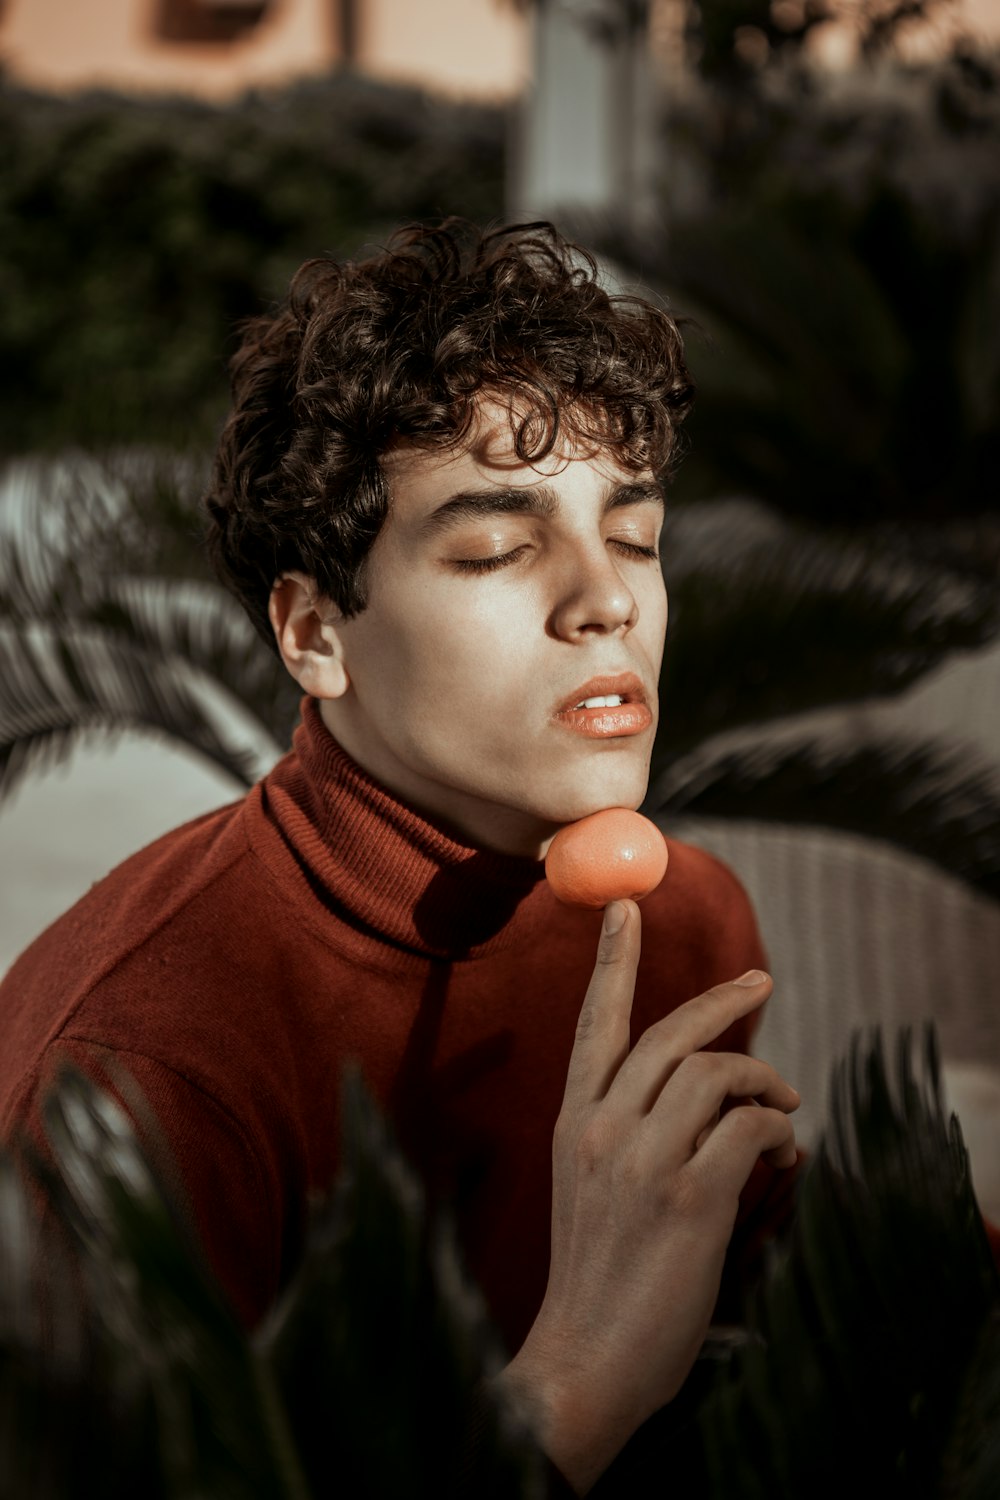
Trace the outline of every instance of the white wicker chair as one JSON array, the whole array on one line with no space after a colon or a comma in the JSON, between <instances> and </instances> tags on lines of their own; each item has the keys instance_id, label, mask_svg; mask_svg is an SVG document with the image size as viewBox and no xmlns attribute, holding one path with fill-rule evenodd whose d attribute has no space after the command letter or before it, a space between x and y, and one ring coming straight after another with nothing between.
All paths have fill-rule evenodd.
<instances>
[{"instance_id":1,"label":"white wicker chair","mask_svg":"<svg viewBox=\"0 0 1000 1500\"><path fill-rule=\"evenodd\" d=\"M948 1097L962 1121L981 1204L992 1219L1000 1216L1000 905L931 863L888 844L830 828L687 817L669 822L668 831L717 854L738 873L754 902L776 985L757 1043L757 1051L775 1064L804 1094L796 1130L807 1145L824 1124L828 1073L856 1027L880 1024L888 1032L932 1018L938 1027ZM985 769L1000 782L1000 646L964 656L924 678L901 697L812 714L724 737L728 748L829 737L859 744L886 734L908 733L916 741L962 752L971 768ZM698 753L708 759L718 750L722 735Z\"/></svg>"}]
</instances>

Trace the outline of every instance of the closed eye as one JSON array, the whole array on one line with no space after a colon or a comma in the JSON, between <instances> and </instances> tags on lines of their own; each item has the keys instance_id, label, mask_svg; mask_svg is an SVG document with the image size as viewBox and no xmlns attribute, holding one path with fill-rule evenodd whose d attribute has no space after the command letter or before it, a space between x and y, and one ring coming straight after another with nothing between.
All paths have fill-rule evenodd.
<instances>
[{"instance_id":1,"label":"closed eye","mask_svg":"<svg viewBox=\"0 0 1000 1500\"><path fill-rule=\"evenodd\" d=\"M638 557L645 559L658 560L659 556L658 549L654 546L647 546L628 542L620 538L611 538L612 544L623 554L627 556Z\"/></svg>"},{"instance_id":2,"label":"closed eye","mask_svg":"<svg viewBox=\"0 0 1000 1500\"><path fill-rule=\"evenodd\" d=\"M459 571L479 574L492 572L500 569L515 561L526 549L522 545L505 553L493 554L483 558L463 559L457 559L452 563Z\"/></svg>"},{"instance_id":3,"label":"closed eye","mask_svg":"<svg viewBox=\"0 0 1000 1500\"><path fill-rule=\"evenodd\" d=\"M453 566L461 572L480 574L491 573L512 564L527 550L525 546L520 546L504 553L492 554L483 558L461 559L453 559ZM611 538L610 542L623 556L648 560L659 560L659 553L657 547L629 542L621 538Z\"/></svg>"}]
</instances>

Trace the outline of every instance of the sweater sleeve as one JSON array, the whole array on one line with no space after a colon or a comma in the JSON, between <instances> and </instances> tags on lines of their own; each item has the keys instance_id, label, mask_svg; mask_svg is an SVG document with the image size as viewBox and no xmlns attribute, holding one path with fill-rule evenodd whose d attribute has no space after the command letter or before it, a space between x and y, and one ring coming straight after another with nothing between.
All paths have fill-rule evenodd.
<instances>
[{"instance_id":1,"label":"sweater sleeve","mask_svg":"<svg viewBox=\"0 0 1000 1500\"><path fill-rule=\"evenodd\" d=\"M140 1142L168 1198L192 1227L208 1263L243 1323L251 1327L264 1313L278 1291L281 1263L279 1185L265 1167L265 1157L243 1123L203 1089L162 1062L136 1052L109 1048L90 1041L61 1037L49 1045L23 1097L17 1120L44 1157L50 1156L42 1118L42 1102L64 1065L69 1064L112 1096L130 1116Z\"/></svg>"}]
</instances>

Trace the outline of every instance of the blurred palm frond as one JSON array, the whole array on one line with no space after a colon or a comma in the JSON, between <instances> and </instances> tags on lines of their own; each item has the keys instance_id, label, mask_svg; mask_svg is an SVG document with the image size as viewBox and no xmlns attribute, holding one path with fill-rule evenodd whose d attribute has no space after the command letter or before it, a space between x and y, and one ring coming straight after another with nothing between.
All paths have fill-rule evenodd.
<instances>
[{"instance_id":1,"label":"blurred palm frond","mask_svg":"<svg viewBox=\"0 0 1000 1500\"><path fill-rule=\"evenodd\" d=\"M973 1194L958 1121L944 1118L934 1033L927 1031L921 1063L915 1067L911 1036L900 1034L891 1070L880 1037L856 1039L850 1055L834 1072L830 1127L801 1184L797 1222L752 1309L749 1336L701 1411L713 1495L741 1500L794 1500L857 1493L913 1497L986 1495L1000 1484L1000 1409L983 1399L1000 1381L1000 1283Z\"/></svg>"},{"instance_id":2,"label":"blurred palm frond","mask_svg":"<svg viewBox=\"0 0 1000 1500\"><path fill-rule=\"evenodd\" d=\"M995 579L921 555L902 532L868 535L790 524L768 508L746 502L721 502L680 508L665 530L664 564L672 604L662 680L663 724L654 758L654 772L716 733L824 706L898 694L952 654L981 647L1000 635L1000 596Z\"/></svg>"},{"instance_id":3,"label":"blurred palm frond","mask_svg":"<svg viewBox=\"0 0 1000 1500\"><path fill-rule=\"evenodd\" d=\"M246 786L271 765L289 739L299 694L276 658L263 646L241 609L206 573L199 550L197 506L185 487L196 482L195 465L134 455L128 460L37 467L11 475L0 563L0 796L11 789L27 769L68 753L83 734L142 729L185 743Z\"/></svg>"},{"instance_id":4,"label":"blurred palm frond","mask_svg":"<svg viewBox=\"0 0 1000 1500\"><path fill-rule=\"evenodd\" d=\"M255 1496L302 1500L343 1489L363 1500L397 1496L537 1500L543 1491L538 1450L489 1392L501 1359L478 1296L461 1273L452 1231L428 1212L423 1193L356 1075L344 1078L345 1167L338 1188L315 1209L303 1261L268 1319L249 1337L237 1323L119 1106L93 1084L67 1069L43 1107L52 1155L34 1163L32 1196L9 1156L0 1159L0 1391L0 1467L8 1493L53 1500L94 1493L186 1500ZM840 1496L851 1483L860 1494L986 1500L1000 1480L1000 1284L974 1200L960 1128L944 1118L932 1031L916 1064L909 1033L899 1035L891 1068L880 1037L859 1037L835 1075L830 1128L801 1185L798 1218L752 1303L748 1336L696 1366L686 1410L667 1411L614 1466L595 1493L636 1497L659 1491L666 1474L709 1472L698 1492L736 1500ZM48 1213L38 1225L39 1191Z\"/></svg>"},{"instance_id":5,"label":"blurred palm frond","mask_svg":"<svg viewBox=\"0 0 1000 1500\"><path fill-rule=\"evenodd\" d=\"M255 781L259 766L255 746L239 744L223 733L195 674L182 659L143 649L107 631L73 625L65 629L40 623L19 632L0 624L0 796L10 793L26 773L67 756L84 735L97 731L113 737L130 728L153 731L192 747L247 787Z\"/></svg>"},{"instance_id":6,"label":"blurred palm frond","mask_svg":"<svg viewBox=\"0 0 1000 1500\"><path fill-rule=\"evenodd\" d=\"M303 1260L270 1316L252 1335L243 1330L208 1268L185 1216L163 1187L121 1106L93 1082L66 1067L44 1101L45 1153L26 1140L0 1160L0 1394L0 1494L58 1500L93 1494L175 1500L301 1500L342 1491L375 1500L391 1495L466 1500L541 1500L541 1457L524 1429L494 1396L490 1382L502 1363L480 1297L464 1276L450 1226L428 1213L421 1186L394 1146L379 1114L356 1074L344 1078L345 1167L338 1186L315 1210ZM158 1162L170 1154L147 1120Z\"/></svg>"},{"instance_id":7,"label":"blurred palm frond","mask_svg":"<svg viewBox=\"0 0 1000 1500\"><path fill-rule=\"evenodd\" d=\"M481 1500L540 1497L543 1491L537 1451L512 1416L487 1395L489 1383L505 1363L480 1295L464 1273L451 1225L428 1209L421 1184L395 1146L384 1121L356 1071L347 1070L343 1082L346 1146L343 1174L335 1196L315 1213L304 1259L292 1285L257 1336L274 1373L314 1493L323 1494L333 1471L347 1492L364 1500L392 1495L426 1497L466 1495ZM335 1459L330 1456L329 1412L340 1413Z\"/></svg>"},{"instance_id":8,"label":"blurred palm frond","mask_svg":"<svg viewBox=\"0 0 1000 1500\"><path fill-rule=\"evenodd\" d=\"M306 1500L306 1492L275 1422L276 1408L262 1399L268 1376L200 1255L190 1233L154 1175L122 1109L84 1077L67 1069L45 1103L45 1123L55 1162L52 1203L82 1256L82 1279L97 1343L116 1384L131 1381L147 1402L146 1444L133 1455L140 1468L158 1471L167 1497L260 1495L261 1500Z\"/></svg>"},{"instance_id":9,"label":"blurred palm frond","mask_svg":"<svg viewBox=\"0 0 1000 1500\"><path fill-rule=\"evenodd\" d=\"M813 740L772 740L730 749L709 746L671 764L651 785L646 810L663 822L684 814L731 819L747 819L848 830L896 845L933 862L996 899L1000 899L1000 783L991 770L970 764L967 754L900 739L853 744Z\"/></svg>"}]
</instances>

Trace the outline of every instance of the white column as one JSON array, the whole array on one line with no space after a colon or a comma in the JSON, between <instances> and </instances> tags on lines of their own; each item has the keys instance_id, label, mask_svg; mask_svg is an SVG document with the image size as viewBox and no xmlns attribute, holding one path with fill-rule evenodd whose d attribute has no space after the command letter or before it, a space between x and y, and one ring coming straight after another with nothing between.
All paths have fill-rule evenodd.
<instances>
[{"instance_id":1,"label":"white column","mask_svg":"<svg viewBox=\"0 0 1000 1500\"><path fill-rule=\"evenodd\" d=\"M622 21L624 7L601 0L538 0L534 13L534 78L514 121L508 210L512 217L532 216L575 219L612 218L632 231L647 227L657 211L654 187L659 155L655 129L656 96L645 29Z\"/></svg>"}]
</instances>

